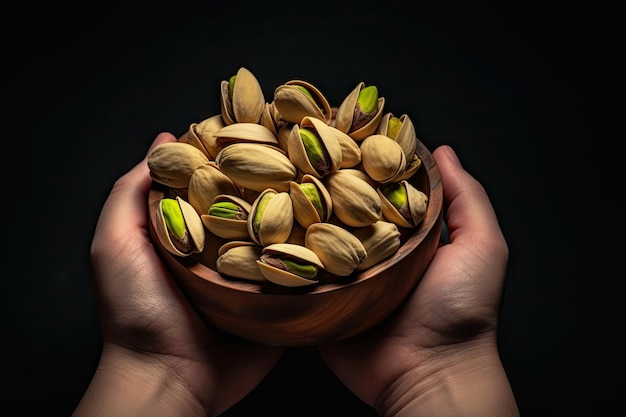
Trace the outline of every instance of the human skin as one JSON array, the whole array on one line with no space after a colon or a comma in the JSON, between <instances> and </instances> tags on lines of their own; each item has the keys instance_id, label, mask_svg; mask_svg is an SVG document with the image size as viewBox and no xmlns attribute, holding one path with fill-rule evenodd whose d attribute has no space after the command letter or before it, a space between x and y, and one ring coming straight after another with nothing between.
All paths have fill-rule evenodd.
<instances>
[{"instance_id":1,"label":"human skin","mask_svg":"<svg viewBox=\"0 0 626 417\"><path fill-rule=\"evenodd\" d=\"M347 387L382 416L493 416L506 417L519 415L511 389L498 355L496 337L500 305L508 259L508 249L492 207L483 187L463 169L451 148L443 146L432 152L442 174L446 223L450 234L450 243L440 246L417 288L400 310L372 330L344 341L319 347L320 352L330 368ZM196 313L180 291L150 242L146 202L151 180L145 158L115 183L101 211L91 246L92 277L103 337L102 354L95 374L72 416L217 416L246 396L262 380L278 361L284 349L245 341L207 326ZM150 147L177 139L169 133L161 133Z\"/></svg>"},{"instance_id":2,"label":"human skin","mask_svg":"<svg viewBox=\"0 0 626 417\"><path fill-rule=\"evenodd\" d=\"M329 367L345 385L363 401L376 409L381 416L407 417L422 416L434 417L439 416L519 416L517 405L498 353L497 328L509 254L508 247L500 228L493 208L483 186L465 170L451 147L442 145L432 153L441 173L444 196L444 216L451 241L439 247L416 289L402 308L374 329L345 341L318 348Z\"/></svg>"}]
</instances>

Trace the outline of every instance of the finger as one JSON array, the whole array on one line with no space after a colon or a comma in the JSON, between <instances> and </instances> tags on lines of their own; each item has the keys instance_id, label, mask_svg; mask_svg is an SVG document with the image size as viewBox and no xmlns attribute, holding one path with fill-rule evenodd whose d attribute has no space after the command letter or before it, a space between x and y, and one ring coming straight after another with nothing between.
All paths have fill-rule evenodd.
<instances>
[{"instance_id":1,"label":"finger","mask_svg":"<svg viewBox=\"0 0 626 417\"><path fill-rule=\"evenodd\" d=\"M458 239L477 240L503 240L502 233L494 209L484 188L475 178L464 169L453 149L446 145L436 148L433 154L442 176L444 204L446 219L446 224L451 243Z\"/></svg>"},{"instance_id":2,"label":"finger","mask_svg":"<svg viewBox=\"0 0 626 417\"><path fill-rule=\"evenodd\" d=\"M175 137L169 133L162 133L157 135L144 159L116 181L104 205L97 223L91 252L108 253L106 248L101 252L97 251L102 248L93 246L99 244L105 245L109 242L129 241L131 237L125 234L146 230L147 222L147 195L152 181L147 164L147 156L152 149L161 143L175 141Z\"/></svg>"}]
</instances>

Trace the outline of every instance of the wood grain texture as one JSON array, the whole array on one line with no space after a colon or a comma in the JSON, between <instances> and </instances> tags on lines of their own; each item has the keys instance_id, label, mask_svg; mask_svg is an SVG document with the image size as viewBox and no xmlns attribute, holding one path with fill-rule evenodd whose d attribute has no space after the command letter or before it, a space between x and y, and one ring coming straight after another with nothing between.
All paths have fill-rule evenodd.
<instances>
[{"instance_id":1,"label":"wood grain texture","mask_svg":"<svg viewBox=\"0 0 626 417\"><path fill-rule=\"evenodd\" d=\"M393 256L367 270L344 277L335 277L322 273L319 284L311 287L289 288L270 284L246 282L224 277L214 270L214 257L196 256L180 258L168 253L157 239L154 228L156 208L165 191L155 183L149 195L150 233L155 246L182 290L206 322L236 336L264 344L286 346L311 346L340 340L360 333L374 326L395 310L415 288L437 249L442 226L443 204L442 185L439 170L429 150L419 140L416 152L424 164L409 181L429 196L429 202L425 218L416 229L401 229L402 245ZM223 241L208 241L204 252L216 252Z\"/></svg>"}]
</instances>

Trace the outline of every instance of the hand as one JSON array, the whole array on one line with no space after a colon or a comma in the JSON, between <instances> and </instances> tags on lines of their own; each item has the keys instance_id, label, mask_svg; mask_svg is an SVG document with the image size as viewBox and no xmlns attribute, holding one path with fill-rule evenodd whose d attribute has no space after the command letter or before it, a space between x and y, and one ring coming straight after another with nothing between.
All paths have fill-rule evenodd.
<instances>
[{"instance_id":1,"label":"hand","mask_svg":"<svg viewBox=\"0 0 626 417\"><path fill-rule=\"evenodd\" d=\"M116 182L103 207L94 235L91 248L92 269L95 291L103 335L103 350L96 373L82 400L75 411L74 416L173 416L218 415L245 396L262 380L279 359L283 349L250 343L221 333L206 326L180 292L153 247L148 234L147 197L151 182L145 158ZM160 143L177 140L172 134L162 133L153 141L152 148Z\"/></svg>"},{"instance_id":2,"label":"hand","mask_svg":"<svg viewBox=\"0 0 626 417\"><path fill-rule=\"evenodd\" d=\"M340 380L362 400L376 409L381 416L519 416L515 401L498 355L496 337L500 306L509 253L492 206L482 185L463 169L453 150L446 145L435 150L433 154L442 175L445 217L451 243L441 245L413 294L402 308L374 329L347 340L318 348L321 354Z\"/></svg>"}]
</instances>

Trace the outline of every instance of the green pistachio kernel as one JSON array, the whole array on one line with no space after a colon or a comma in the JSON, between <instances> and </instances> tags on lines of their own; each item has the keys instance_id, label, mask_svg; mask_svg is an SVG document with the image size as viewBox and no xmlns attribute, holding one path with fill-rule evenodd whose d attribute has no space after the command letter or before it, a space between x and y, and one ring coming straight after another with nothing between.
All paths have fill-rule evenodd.
<instances>
[{"instance_id":1,"label":"green pistachio kernel","mask_svg":"<svg viewBox=\"0 0 626 417\"><path fill-rule=\"evenodd\" d=\"M232 99L234 87L237 76L238 75L234 75L230 77L229 82L229 97Z\"/></svg>"},{"instance_id":2,"label":"green pistachio kernel","mask_svg":"<svg viewBox=\"0 0 626 417\"><path fill-rule=\"evenodd\" d=\"M409 208L408 201L408 196L406 188L403 184L399 183L393 183L385 186L383 190L383 194L395 208L399 211L402 216L408 220L412 219Z\"/></svg>"},{"instance_id":3,"label":"green pistachio kernel","mask_svg":"<svg viewBox=\"0 0 626 417\"><path fill-rule=\"evenodd\" d=\"M276 195L272 192L267 192L261 198L257 205L252 224L254 232L257 233L259 232L261 220L264 212L271 199Z\"/></svg>"},{"instance_id":4,"label":"green pistachio kernel","mask_svg":"<svg viewBox=\"0 0 626 417\"><path fill-rule=\"evenodd\" d=\"M208 214L213 216L230 219L245 220L247 217L247 213L238 205L232 202L226 201L221 202L217 202L211 205L208 211Z\"/></svg>"},{"instance_id":5,"label":"green pistachio kernel","mask_svg":"<svg viewBox=\"0 0 626 417\"><path fill-rule=\"evenodd\" d=\"M324 147L320 139L312 130L305 128L300 128L299 131L307 155L312 166L319 172L323 172L327 169L327 165Z\"/></svg>"},{"instance_id":6,"label":"green pistachio kernel","mask_svg":"<svg viewBox=\"0 0 626 417\"><path fill-rule=\"evenodd\" d=\"M325 208L318 187L314 183L310 182L300 183L299 185L301 189L304 193L307 198L313 205L318 214L321 219L325 219Z\"/></svg>"},{"instance_id":7,"label":"green pistachio kernel","mask_svg":"<svg viewBox=\"0 0 626 417\"><path fill-rule=\"evenodd\" d=\"M297 88L304 93L313 100L314 100L314 97L312 95L309 91L309 90L302 86L299 86L298 84Z\"/></svg>"},{"instance_id":8,"label":"green pistachio kernel","mask_svg":"<svg viewBox=\"0 0 626 417\"><path fill-rule=\"evenodd\" d=\"M170 198L164 198L161 202L161 209L163 213L167 228L169 233L178 239L182 239L186 232L186 227L183 215L178 201Z\"/></svg>"},{"instance_id":9,"label":"green pistachio kernel","mask_svg":"<svg viewBox=\"0 0 626 417\"><path fill-rule=\"evenodd\" d=\"M315 278L318 272L318 266L306 263L301 263L296 260L292 259L287 259L283 258L282 261L284 264L287 271L294 274L304 278L311 279Z\"/></svg>"},{"instance_id":10,"label":"green pistachio kernel","mask_svg":"<svg viewBox=\"0 0 626 417\"><path fill-rule=\"evenodd\" d=\"M362 112L370 114L376 112L378 108L378 90L376 86L368 86L361 89L358 96L357 103L360 108Z\"/></svg>"},{"instance_id":11,"label":"green pistachio kernel","mask_svg":"<svg viewBox=\"0 0 626 417\"><path fill-rule=\"evenodd\" d=\"M388 123L387 134L388 137L395 140L396 139L401 128L403 123L398 117L391 117Z\"/></svg>"}]
</instances>

